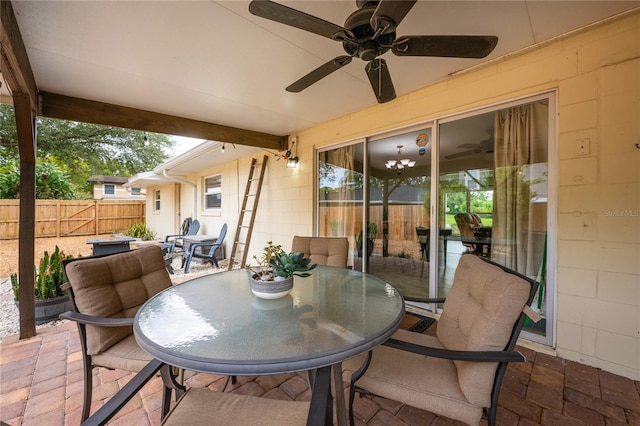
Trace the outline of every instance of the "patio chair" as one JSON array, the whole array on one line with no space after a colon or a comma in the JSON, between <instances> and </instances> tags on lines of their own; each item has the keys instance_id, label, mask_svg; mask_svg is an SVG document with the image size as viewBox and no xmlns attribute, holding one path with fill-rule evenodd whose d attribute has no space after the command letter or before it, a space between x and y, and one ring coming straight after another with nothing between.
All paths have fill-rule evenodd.
<instances>
[{"instance_id":1,"label":"patio chair","mask_svg":"<svg viewBox=\"0 0 640 426\"><path fill-rule=\"evenodd\" d=\"M71 259L63 262L63 272L74 310L61 314L60 318L75 321L78 328L82 352L84 373L84 394L82 414L82 420L86 420L90 412L92 392L92 370L97 367L138 372L153 358L138 346L134 338L132 328L134 317L140 306L152 296L173 285L166 270L161 249L157 246L147 246L128 252L103 256Z\"/></svg>"},{"instance_id":2,"label":"patio chair","mask_svg":"<svg viewBox=\"0 0 640 426\"><path fill-rule=\"evenodd\" d=\"M183 254L184 273L188 272L192 259L197 258L203 259L204 262L211 262L218 268L218 260L215 253L222 245L227 232L227 224L225 223L221 229L215 242L196 242L189 244L188 248Z\"/></svg>"},{"instance_id":3,"label":"patio chair","mask_svg":"<svg viewBox=\"0 0 640 426\"><path fill-rule=\"evenodd\" d=\"M367 355L343 363L344 372L351 373L350 422L354 423L353 406L355 393L372 394L404 403L408 405L470 424L477 425L484 413L488 418L488 425L494 425L500 388L508 362L524 362L525 357L514 349L526 315L536 316L529 307L536 292L537 282L483 258L468 254L461 257L434 336L400 330L390 339ZM419 301L440 303L444 299L422 299Z\"/></svg>"},{"instance_id":4,"label":"patio chair","mask_svg":"<svg viewBox=\"0 0 640 426\"><path fill-rule=\"evenodd\" d=\"M421 278L424 270L424 262L429 260L429 234L430 230L427 228L418 226L416 229L416 233L420 247L421 261L422 265L421 266Z\"/></svg>"},{"instance_id":5,"label":"patio chair","mask_svg":"<svg viewBox=\"0 0 640 426\"><path fill-rule=\"evenodd\" d=\"M326 366L316 370L311 400L307 402L282 400L215 391L205 388L189 388L185 393L185 388L169 380L169 385L164 381L163 402L161 412L163 426L202 425L212 426L275 425L304 425L311 426L332 425L333 411L331 393L331 366ZM164 375L169 367L158 360L154 359L113 397L93 415L81 424L84 426L104 425L150 380L156 376L159 371ZM173 390L182 395L170 411L168 401Z\"/></svg>"},{"instance_id":6,"label":"patio chair","mask_svg":"<svg viewBox=\"0 0 640 426\"><path fill-rule=\"evenodd\" d=\"M292 252L303 252L305 256L311 258L311 262L320 265L345 268L347 267L349 245L347 237L314 237L294 236L292 243Z\"/></svg>"},{"instance_id":7,"label":"patio chair","mask_svg":"<svg viewBox=\"0 0 640 426\"><path fill-rule=\"evenodd\" d=\"M193 220L190 218L186 218L181 227L181 234L167 235L165 238L162 248L165 254L172 253L178 248L183 249L183 237L186 236L195 235L198 233L200 226L200 222L197 220Z\"/></svg>"},{"instance_id":8,"label":"patio chair","mask_svg":"<svg viewBox=\"0 0 640 426\"><path fill-rule=\"evenodd\" d=\"M475 213L457 213L454 217L459 229L460 235L462 237L476 238L476 234L477 230L482 229L484 230L484 237L491 237L491 228L487 227L484 227L481 219L479 215ZM471 242L463 242L463 245L469 248L474 252L480 252L482 247Z\"/></svg>"}]
</instances>

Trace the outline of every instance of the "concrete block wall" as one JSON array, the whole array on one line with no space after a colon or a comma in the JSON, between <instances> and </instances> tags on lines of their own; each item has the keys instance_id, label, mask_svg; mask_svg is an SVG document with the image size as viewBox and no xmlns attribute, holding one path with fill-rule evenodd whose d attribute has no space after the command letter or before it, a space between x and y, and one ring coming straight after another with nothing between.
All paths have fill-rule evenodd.
<instances>
[{"instance_id":1,"label":"concrete block wall","mask_svg":"<svg viewBox=\"0 0 640 426\"><path fill-rule=\"evenodd\" d=\"M549 154L557 165L550 192L558 209L550 212L550 227L557 230L557 241L549 241L556 256L549 263L556 286L547 289L556 296L555 349L559 356L632 378L640 378L640 168L640 94L640 11L548 43L516 56L510 56L439 82L385 104L381 104L293 133L297 138L298 169L287 169L283 161L270 158L252 240L252 252L258 253L269 239L288 248L293 235L313 235L315 149L345 142L479 108L545 93L557 98L557 129L552 129L556 149ZM222 195L238 201L222 213L225 218L237 218L251 158L245 158L222 167L223 187L236 190ZM231 234L237 224L229 222ZM236 175L235 185L228 185ZM203 172L193 178L200 180Z\"/></svg>"},{"instance_id":2,"label":"concrete block wall","mask_svg":"<svg viewBox=\"0 0 640 426\"><path fill-rule=\"evenodd\" d=\"M551 226L557 228L556 257L553 263L557 287L549 289L556 294L556 352L562 357L591 365L635 379L640 379L640 182L640 150L634 145L640 142L640 12L540 46L528 52L467 72L401 97L387 104L377 105L299 132L299 140L306 161L313 161L312 149L376 134L382 132L548 91L557 94L558 106L555 158L558 164L556 185L550 192L556 195L557 214L551 217ZM312 196L312 187L300 189L307 196Z\"/></svg>"}]
</instances>

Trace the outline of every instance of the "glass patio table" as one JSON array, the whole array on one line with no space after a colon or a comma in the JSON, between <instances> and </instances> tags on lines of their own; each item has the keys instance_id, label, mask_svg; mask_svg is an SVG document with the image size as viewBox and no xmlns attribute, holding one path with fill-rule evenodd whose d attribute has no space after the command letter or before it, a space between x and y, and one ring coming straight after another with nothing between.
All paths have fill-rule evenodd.
<instances>
[{"instance_id":1,"label":"glass patio table","mask_svg":"<svg viewBox=\"0 0 640 426\"><path fill-rule=\"evenodd\" d=\"M134 324L134 335L140 347L156 358L168 364L189 370L225 375L261 375L310 370L333 365L336 389L342 389L340 362L368 351L388 339L399 327L404 315L404 300L398 291L387 283L373 276L348 269L318 266L308 278L294 277L294 287L289 295L280 299L264 300L251 294L248 269L241 269L200 277L162 291L146 302L137 313ZM336 403L344 407L343 395L336 395Z\"/></svg>"}]
</instances>

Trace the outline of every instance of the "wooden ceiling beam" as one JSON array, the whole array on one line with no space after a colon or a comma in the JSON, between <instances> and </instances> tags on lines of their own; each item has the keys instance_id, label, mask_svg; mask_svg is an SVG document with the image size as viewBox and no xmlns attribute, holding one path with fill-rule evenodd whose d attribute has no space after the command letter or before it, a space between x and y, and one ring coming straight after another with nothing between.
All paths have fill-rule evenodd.
<instances>
[{"instance_id":1,"label":"wooden ceiling beam","mask_svg":"<svg viewBox=\"0 0 640 426\"><path fill-rule=\"evenodd\" d=\"M205 139L213 141L231 143L249 146L280 150L286 149L286 137L226 126L222 125L122 106L46 92L40 92L39 107L39 115L46 117L113 126L166 134Z\"/></svg>"},{"instance_id":2,"label":"wooden ceiling beam","mask_svg":"<svg viewBox=\"0 0 640 426\"><path fill-rule=\"evenodd\" d=\"M24 44L15 16L12 5L10 1L0 1L0 63L3 76L9 86L10 90L13 94L21 93L28 94L31 108L35 113L37 102L37 87Z\"/></svg>"}]
</instances>

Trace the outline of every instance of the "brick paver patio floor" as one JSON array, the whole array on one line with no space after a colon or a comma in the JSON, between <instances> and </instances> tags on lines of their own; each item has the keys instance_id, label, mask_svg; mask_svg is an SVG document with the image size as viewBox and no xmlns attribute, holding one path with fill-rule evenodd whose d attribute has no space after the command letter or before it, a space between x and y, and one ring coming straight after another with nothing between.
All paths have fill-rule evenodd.
<instances>
[{"instance_id":1,"label":"brick paver patio floor","mask_svg":"<svg viewBox=\"0 0 640 426\"><path fill-rule=\"evenodd\" d=\"M507 372L500 396L498 423L504 425L640 425L640 382L612 374L601 370L520 347L528 361L524 363L512 363ZM0 420L10 425L79 425L83 385L80 347L75 324L68 323L59 326L40 329L34 338L19 340L17 335L6 337L0 344ZM393 401L366 397L356 399L354 410L358 424L377 425L430 425L453 424L450 420ZM305 373L283 375L241 378L230 391L278 399L309 399ZM160 423L159 413L161 381L157 378L147 384L135 398L111 421L111 425L155 425ZM94 372L93 412L133 376L129 373L98 368ZM219 388L225 379L220 376L191 373L186 375L187 386Z\"/></svg>"}]
</instances>

